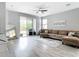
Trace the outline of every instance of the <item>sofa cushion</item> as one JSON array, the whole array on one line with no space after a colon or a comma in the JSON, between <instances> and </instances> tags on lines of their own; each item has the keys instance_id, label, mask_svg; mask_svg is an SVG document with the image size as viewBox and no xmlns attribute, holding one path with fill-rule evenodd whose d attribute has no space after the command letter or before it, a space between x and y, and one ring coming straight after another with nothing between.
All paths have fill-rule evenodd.
<instances>
[{"instance_id":1,"label":"sofa cushion","mask_svg":"<svg viewBox=\"0 0 79 59\"><path fill-rule=\"evenodd\" d=\"M62 42L65 44L69 45L78 46L79 48L79 38L76 37L64 36Z\"/></svg>"},{"instance_id":2,"label":"sofa cushion","mask_svg":"<svg viewBox=\"0 0 79 59\"><path fill-rule=\"evenodd\" d=\"M54 34L58 34L58 31L57 30L53 30L52 33Z\"/></svg>"},{"instance_id":3,"label":"sofa cushion","mask_svg":"<svg viewBox=\"0 0 79 59\"><path fill-rule=\"evenodd\" d=\"M48 33L48 30L46 29L41 29L41 31L39 32L44 33Z\"/></svg>"},{"instance_id":4,"label":"sofa cushion","mask_svg":"<svg viewBox=\"0 0 79 59\"><path fill-rule=\"evenodd\" d=\"M62 40L62 38L64 35L52 34L48 34L50 38L59 39L57 40Z\"/></svg>"},{"instance_id":5,"label":"sofa cushion","mask_svg":"<svg viewBox=\"0 0 79 59\"><path fill-rule=\"evenodd\" d=\"M57 34L63 35L67 35L69 33L66 31L59 31L59 33Z\"/></svg>"},{"instance_id":6,"label":"sofa cushion","mask_svg":"<svg viewBox=\"0 0 79 59\"><path fill-rule=\"evenodd\" d=\"M53 30L48 30L48 33L52 33Z\"/></svg>"}]
</instances>

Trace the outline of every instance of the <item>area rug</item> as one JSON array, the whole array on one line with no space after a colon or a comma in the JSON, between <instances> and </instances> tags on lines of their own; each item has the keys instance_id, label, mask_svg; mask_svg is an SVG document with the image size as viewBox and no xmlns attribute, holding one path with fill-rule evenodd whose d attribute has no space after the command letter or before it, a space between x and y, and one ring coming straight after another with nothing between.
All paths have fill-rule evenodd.
<instances>
[{"instance_id":1,"label":"area rug","mask_svg":"<svg viewBox=\"0 0 79 59\"><path fill-rule=\"evenodd\" d=\"M39 39L34 39L37 40L42 43L46 43L45 44L50 46L53 47L57 47L63 44L62 43L62 42L58 40L51 39L47 38L40 38L39 36Z\"/></svg>"}]
</instances>

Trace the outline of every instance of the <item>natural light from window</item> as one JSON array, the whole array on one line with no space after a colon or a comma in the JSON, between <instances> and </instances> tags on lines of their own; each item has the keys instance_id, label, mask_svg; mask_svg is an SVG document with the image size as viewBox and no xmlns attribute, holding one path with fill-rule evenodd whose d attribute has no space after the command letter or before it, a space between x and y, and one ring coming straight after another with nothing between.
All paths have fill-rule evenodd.
<instances>
[{"instance_id":1,"label":"natural light from window","mask_svg":"<svg viewBox=\"0 0 79 59\"><path fill-rule=\"evenodd\" d=\"M43 25L43 29L47 29L47 19L43 19L43 23L42 21Z\"/></svg>"}]
</instances>

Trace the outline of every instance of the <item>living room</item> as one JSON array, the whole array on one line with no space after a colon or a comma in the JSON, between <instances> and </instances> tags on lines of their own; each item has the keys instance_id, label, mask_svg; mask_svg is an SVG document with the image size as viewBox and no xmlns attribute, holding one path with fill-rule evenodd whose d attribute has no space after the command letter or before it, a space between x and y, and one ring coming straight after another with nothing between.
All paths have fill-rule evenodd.
<instances>
[{"instance_id":1,"label":"living room","mask_svg":"<svg viewBox=\"0 0 79 59\"><path fill-rule=\"evenodd\" d=\"M3 19L0 22L0 32L3 37L1 37L0 54L1 57L79 57L79 15L79 2L0 2L1 9L0 10L1 14L0 15L0 19Z\"/></svg>"}]
</instances>

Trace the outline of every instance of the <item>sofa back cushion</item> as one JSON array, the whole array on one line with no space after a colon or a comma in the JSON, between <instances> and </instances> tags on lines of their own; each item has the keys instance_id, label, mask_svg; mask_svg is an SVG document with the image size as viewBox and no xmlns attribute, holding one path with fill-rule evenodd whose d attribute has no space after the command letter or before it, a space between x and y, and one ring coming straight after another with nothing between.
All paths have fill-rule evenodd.
<instances>
[{"instance_id":1,"label":"sofa back cushion","mask_svg":"<svg viewBox=\"0 0 79 59\"><path fill-rule=\"evenodd\" d=\"M44 33L49 31L46 29L41 29L41 31L39 32Z\"/></svg>"},{"instance_id":2,"label":"sofa back cushion","mask_svg":"<svg viewBox=\"0 0 79 59\"><path fill-rule=\"evenodd\" d=\"M45 33L48 33L48 30L45 30Z\"/></svg>"},{"instance_id":3,"label":"sofa back cushion","mask_svg":"<svg viewBox=\"0 0 79 59\"><path fill-rule=\"evenodd\" d=\"M58 30L53 30L52 33L54 34L58 34Z\"/></svg>"},{"instance_id":4,"label":"sofa back cushion","mask_svg":"<svg viewBox=\"0 0 79 59\"><path fill-rule=\"evenodd\" d=\"M47 32L52 34L52 31L54 30L47 30L49 31Z\"/></svg>"},{"instance_id":5,"label":"sofa back cushion","mask_svg":"<svg viewBox=\"0 0 79 59\"><path fill-rule=\"evenodd\" d=\"M58 33L58 34L63 35L68 35L68 32L66 31L61 31L61 29Z\"/></svg>"}]
</instances>

